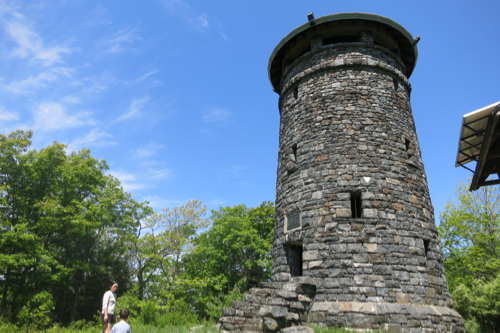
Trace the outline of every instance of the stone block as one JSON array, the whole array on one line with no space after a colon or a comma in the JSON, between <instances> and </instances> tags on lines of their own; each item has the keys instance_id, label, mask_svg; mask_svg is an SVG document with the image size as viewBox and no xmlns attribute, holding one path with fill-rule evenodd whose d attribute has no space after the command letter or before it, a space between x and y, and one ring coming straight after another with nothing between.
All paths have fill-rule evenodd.
<instances>
[{"instance_id":1,"label":"stone block","mask_svg":"<svg viewBox=\"0 0 500 333\"><path fill-rule=\"evenodd\" d=\"M370 316L362 313L346 313L345 316L345 322L347 327L352 328L363 328L367 329L372 327L371 326Z\"/></svg>"},{"instance_id":2,"label":"stone block","mask_svg":"<svg viewBox=\"0 0 500 333\"><path fill-rule=\"evenodd\" d=\"M272 318L266 317L263 320L263 326L264 330L273 331L271 332L277 331L279 327L277 321Z\"/></svg>"},{"instance_id":3,"label":"stone block","mask_svg":"<svg viewBox=\"0 0 500 333\"><path fill-rule=\"evenodd\" d=\"M309 312L308 317L308 322L311 323L318 324L325 323L325 313L321 312Z\"/></svg>"},{"instance_id":4,"label":"stone block","mask_svg":"<svg viewBox=\"0 0 500 333\"><path fill-rule=\"evenodd\" d=\"M261 302L261 300L259 296L252 295L247 293L243 294L243 301L246 302L260 304Z\"/></svg>"},{"instance_id":5,"label":"stone block","mask_svg":"<svg viewBox=\"0 0 500 333\"><path fill-rule=\"evenodd\" d=\"M309 269L322 268L323 266L323 261L313 261L309 262L308 270Z\"/></svg>"},{"instance_id":6,"label":"stone block","mask_svg":"<svg viewBox=\"0 0 500 333\"><path fill-rule=\"evenodd\" d=\"M378 247L378 245L376 244L365 244L366 251L372 253L377 251Z\"/></svg>"},{"instance_id":7,"label":"stone block","mask_svg":"<svg viewBox=\"0 0 500 333\"><path fill-rule=\"evenodd\" d=\"M336 213L337 218L342 218L351 217L352 213L350 209L339 208L335 210L335 215Z\"/></svg>"},{"instance_id":8,"label":"stone block","mask_svg":"<svg viewBox=\"0 0 500 333\"><path fill-rule=\"evenodd\" d=\"M282 318L286 317L288 313L288 311L286 307L276 306L261 306L258 315L261 317L265 317Z\"/></svg>"},{"instance_id":9,"label":"stone block","mask_svg":"<svg viewBox=\"0 0 500 333\"><path fill-rule=\"evenodd\" d=\"M286 306L290 303L288 302L282 298L273 297L269 297L267 298L266 299L266 305L273 305L282 306Z\"/></svg>"},{"instance_id":10,"label":"stone block","mask_svg":"<svg viewBox=\"0 0 500 333\"><path fill-rule=\"evenodd\" d=\"M409 303L409 294L403 293L398 293L396 294L397 302L400 303Z\"/></svg>"},{"instance_id":11,"label":"stone block","mask_svg":"<svg viewBox=\"0 0 500 333\"><path fill-rule=\"evenodd\" d=\"M297 297L297 293L293 291L283 290L281 290L276 292L276 296L279 297L286 299L296 299Z\"/></svg>"},{"instance_id":12,"label":"stone block","mask_svg":"<svg viewBox=\"0 0 500 333\"><path fill-rule=\"evenodd\" d=\"M222 311L223 316L234 316L236 312L234 308L230 307L224 307L223 306Z\"/></svg>"},{"instance_id":13,"label":"stone block","mask_svg":"<svg viewBox=\"0 0 500 333\"><path fill-rule=\"evenodd\" d=\"M376 209L363 209L362 212L362 217L365 218L378 218L378 210Z\"/></svg>"}]
</instances>

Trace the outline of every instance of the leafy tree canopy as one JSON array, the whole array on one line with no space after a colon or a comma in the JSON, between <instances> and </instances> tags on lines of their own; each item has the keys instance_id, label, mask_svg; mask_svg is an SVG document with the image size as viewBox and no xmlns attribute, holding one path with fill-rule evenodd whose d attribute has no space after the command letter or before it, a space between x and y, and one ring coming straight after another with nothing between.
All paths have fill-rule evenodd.
<instances>
[{"instance_id":1,"label":"leafy tree canopy","mask_svg":"<svg viewBox=\"0 0 500 333\"><path fill-rule=\"evenodd\" d=\"M55 309L50 315L58 321L73 320L82 315L91 318L105 288L112 278L128 280L127 265L124 260L126 238L133 237L140 220L150 214L151 210L147 205L136 202L121 187L119 181L105 172L108 168L104 160L95 160L86 149L66 155L65 146L56 142L42 150L30 149L32 133L19 130L7 136L0 134L0 254L0 285L1 289L0 312L3 317L15 321L32 312L34 308L48 310ZM47 317L45 312L39 312L41 317ZM96 288L96 281L101 288Z\"/></svg>"},{"instance_id":2,"label":"leafy tree canopy","mask_svg":"<svg viewBox=\"0 0 500 333\"><path fill-rule=\"evenodd\" d=\"M196 237L194 241L195 247L193 251L184 258L186 275L192 279L197 278L203 282L203 288L196 293L199 297L197 301L199 310L205 312L204 306L214 295L225 294L232 290L240 280L245 279L248 288L256 286L259 282L268 280L271 274L274 215L274 204L268 201L255 208L247 208L244 204L231 207L222 207L217 211L213 211L211 216L212 228Z\"/></svg>"},{"instance_id":3,"label":"leafy tree canopy","mask_svg":"<svg viewBox=\"0 0 500 333\"><path fill-rule=\"evenodd\" d=\"M467 191L470 185L462 182L458 186L456 192L457 201L448 201L445 211L441 213L439 229L439 233L445 258L445 265L451 290L460 283L470 284L473 280L482 279L490 280L494 278L500 273L500 186L483 187L474 192Z\"/></svg>"}]
</instances>

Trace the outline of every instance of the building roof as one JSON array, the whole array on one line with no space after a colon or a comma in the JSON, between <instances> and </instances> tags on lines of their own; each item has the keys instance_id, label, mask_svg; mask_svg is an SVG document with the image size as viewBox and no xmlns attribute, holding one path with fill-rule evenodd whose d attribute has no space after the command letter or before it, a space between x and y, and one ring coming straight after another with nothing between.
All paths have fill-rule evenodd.
<instances>
[{"instance_id":1,"label":"building roof","mask_svg":"<svg viewBox=\"0 0 500 333\"><path fill-rule=\"evenodd\" d=\"M476 190L482 186L500 184L500 101L467 114L463 116L458 148L456 163L455 167L462 166L473 172L474 174L470 190ZM471 161L477 161L475 171L464 166ZM499 179L492 179L491 175L496 175Z\"/></svg>"},{"instance_id":2,"label":"building roof","mask_svg":"<svg viewBox=\"0 0 500 333\"><path fill-rule=\"evenodd\" d=\"M397 46L399 55L406 68L405 75L409 78L415 67L418 56L418 52L415 39L406 29L396 22L388 18L373 14L355 12L351 13L341 13L323 16L312 20L298 27L283 38L273 51L268 64L268 75L274 90L280 94L280 85L283 72L283 62L287 51L291 48L297 47L309 41L314 34L307 34L312 31L320 35L326 32L330 33L347 34L361 30L371 30L390 38L394 41Z\"/></svg>"}]
</instances>

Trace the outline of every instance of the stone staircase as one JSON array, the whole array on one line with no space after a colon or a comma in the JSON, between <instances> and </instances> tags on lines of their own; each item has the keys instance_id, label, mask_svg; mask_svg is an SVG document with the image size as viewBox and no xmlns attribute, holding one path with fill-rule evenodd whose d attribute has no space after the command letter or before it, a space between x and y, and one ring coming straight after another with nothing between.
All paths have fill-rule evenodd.
<instances>
[{"instance_id":1,"label":"stone staircase","mask_svg":"<svg viewBox=\"0 0 500 333\"><path fill-rule=\"evenodd\" d=\"M307 277L294 277L288 282L264 282L259 285L259 288L253 288L247 293L243 295L243 300L234 302L233 307L223 307L223 316L220 320L222 330L226 333L246 332L248 333L271 332L296 333L310 333L314 332L312 329L304 326L308 321L307 317L316 293L316 282L313 278Z\"/></svg>"}]
</instances>

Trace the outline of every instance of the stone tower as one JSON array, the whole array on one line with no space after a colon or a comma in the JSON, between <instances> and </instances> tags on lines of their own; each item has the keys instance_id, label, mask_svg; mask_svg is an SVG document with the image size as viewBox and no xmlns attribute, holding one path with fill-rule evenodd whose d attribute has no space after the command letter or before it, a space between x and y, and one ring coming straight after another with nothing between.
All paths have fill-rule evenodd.
<instances>
[{"instance_id":1,"label":"stone tower","mask_svg":"<svg viewBox=\"0 0 500 333\"><path fill-rule=\"evenodd\" d=\"M405 28L390 19L376 15L360 13L341 13L310 20L287 35L274 50L269 61L269 76L274 90L279 94L280 128L272 281L244 298L247 314L254 305L253 320L265 331L279 330L286 331L286 327L314 323L319 325L412 332L463 332L463 319L452 308L428 187L410 103L410 77L417 60L417 42ZM232 326L234 330L251 331L248 320L246 328ZM239 314L226 309L225 315ZM279 312L276 307L285 308L287 313Z\"/></svg>"}]
</instances>

